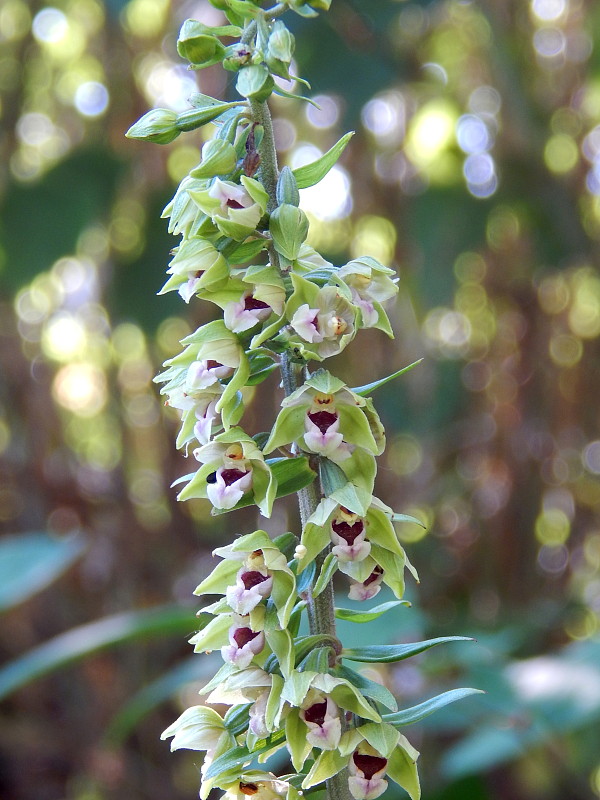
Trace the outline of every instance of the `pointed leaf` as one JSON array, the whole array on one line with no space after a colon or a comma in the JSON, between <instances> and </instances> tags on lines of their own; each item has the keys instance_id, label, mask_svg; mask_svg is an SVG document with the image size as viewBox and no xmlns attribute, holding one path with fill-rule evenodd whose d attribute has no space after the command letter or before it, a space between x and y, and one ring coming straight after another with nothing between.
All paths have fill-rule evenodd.
<instances>
[{"instance_id":1,"label":"pointed leaf","mask_svg":"<svg viewBox=\"0 0 600 800\"><path fill-rule=\"evenodd\" d=\"M336 670L336 674L345 679L359 690L364 696L377 702L394 711L398 709L396 700L390 691L384 686L374 681L344 665L340 665Z\"/></svg>"},{"instance_id":2,"label":"pointed leaf","mask_svg":"<svg viewBox=\"0 0 600 800\"><path fill-rule=\"evenodd\" d=\"M329 553L324 560L319 576L315 584L312 592L312 596L315 597L319 596L325 589L330 582L338 567L338 562L337 558L333 553Z\"/></svg>"},{"instance_id":3,"label":"pointed leaf","mask_svg":"<svg viewBox=\"0 0 600 800\"><path fill-rule=\"evenodd\" d=\"M336 163L354 134L352 131L347 133L329 150L325 154L315 161L311 163L293 170L294 175L299 189L307 188L316 184L324 178L325 176Z\"/></svg>"},{"instance_id":4,"label":"pointed leaf","mask_svg":"<svg viewBox=\"0 0 600 800\"><path fill-rule=\"evenodd\" d=\"M424 360L421 358L402 369L386 377L372 383L353 388L352 391L357 394L364 397L368 396L379 387L384 385L403 374L411 370Z\"/></svg>"},{"instance_id":5,"label":"pointed leaf","mask_svg":"<svg viewBox=\"0 0 600 800\"><path fill-rule=\"evenodd\" d=\"M365 623L376 619L392 608L402 605L407 606L411 605L409 601L401 600L390 601L365 611L341 608L335 608L335 614L336 618L347 621L358 623Z\"/></svg>"},{"instance_id":6,"label":"pointed leaf","mask_svg":"<svg viewBox=\"0 0 600 800\"><path fill-rule=\"evenodd\" d=\"M387 714L383 716L384 721L395 726L400 726L412 724L420 721L431 714L447 705L471 695L485 693L480 690L469 688L460 688L448 691L410 708L401 710L393 714Z\"/></svg>"},{"instance_id":7,"label":"pointed leaf","mask_svg":"<svg viewBox=\"0 0 600 800\"><path fill-rule=\"evenodd\" d=\"M436 645L456 641L475 641L470 637L453 636L449 637L441 637L414 643L394 645L375 645L342 650L342 657L354 661L374 663L384 663L402 660L425 651Z\"/></svg>"},{"instance_id":8,"label":"pointed leaf","mask_svg":"<svg viewBox=\"0 0 600 800\"><path fill-rule=\"evenodd\" d=\"M26 533L17 535L5 535L0 541L0 611L3 611L25 600L51 583L75 561L85 550L86 544L82 536L72 536L61 538L54 538L44 533Z\"/></svg>"}]
</instances>

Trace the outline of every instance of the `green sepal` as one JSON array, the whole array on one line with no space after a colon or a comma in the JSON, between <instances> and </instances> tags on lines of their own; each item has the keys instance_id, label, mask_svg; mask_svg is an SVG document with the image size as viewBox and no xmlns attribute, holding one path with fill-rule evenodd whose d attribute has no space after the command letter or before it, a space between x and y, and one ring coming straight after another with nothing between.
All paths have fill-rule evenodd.
<instances>
[{"instance_id":1,"label":"green sepal","mask_svg":"<svg viewBox=\"0 0 600 800\"><path fill-rule=\"evenodd\" d=\"M293 711L287 715L285 722L286 743L294 768L298 772L301 770L312 749L312 745L307 740L307 727L297 712Z\"/></svg>"},{"instance_id":2,"label":"green sepal","mask_svg":"<svg viewBox=\"0 0 600 800\"><path fill-rule=\"evenodd\" d=\"M205 179L230 174L235 170L237 162L237 156L236 151L232 144L219 138L212 138L202 146L202 158L201 163L190 172L190 177L197 179Z\"/></svg>"},{"instance_id":3,"label":"green sepal","mask_svg":"<svg viewBox=\"0 0 600 800\"><path fill-rule=\"evenodd\" d=\"M273 24L264 48L265 52L265 60L267 65L272 73L290 81L289 67L294 52L295 44L294 37L281 20L276 20Z\"/></svg>"},{"instance_id":4,"label":"green sepal","mask_svg":"<svg viewBox=\"0 0 600 800\"><path fill-rule=\"evenodd\" d=\"M293 671L294 661L294 645L290 634L288 630L274 630L266 631L265 634L268 644L276 658L283 677L287 680Z\"/></svg>"},{"instance_id":5,"label":"green sepal","mask_svg":"<svg viewBox=\"0 0 600 800\"><path fill-rule=\"evenodd\" d=\"M265 249L267 242L263 239L254 239L242 243L236 242L234 246L225 254L230 264L235 265L243 264L254 259L257 255Z\"/></svg>"},{"instance_id":6,"label":"green sepal","mask_svg":"<svg viewBox=\"0 0 600 800\"><path fill-rule=\"evenodd\" d=\"M303 189L314 185L321 181L330 170L336 163L343 152L354 133L353 131L347 133L320 158L311 163L295 169L293 173L296 179L298 188Z\"/></svg>"},{"instance_id":7,"label":"green sepal","mask_svg":"<svg viewBox=\"0 0 600 800\"><path fill-rule=\"evenodd\" d=\"M222 0L223 5L217 6L233 12L244 19L256 18L261 12L260 8L252 3L245 0Z\"/></svg>"},{"instance_id":8,"label":"green sepal","mask_svg":"<svg viewBox=\"0 0 600 800\"><path fill-rule=\"evenodd\" d=\"M261 64L253 64L241 68L238 74L236 85L237 92L245 98L259 102L262 102L268 99L272 93L275 86L274 80L268 68Z\"/></svg>"},{"instance_id":9,"label":"green sepal","mask_svg":"<svg viewBox=\"0 0 600 800\"><path fill-rule=\"evenodd\" d=\"M404 726L418 722L425 718L436 711L456 701L475 694L485 694L482 690L470 688L457 688L443 693L427 700L415 706L401 710L395 713L382 715L385 722L395 726Z\"/></svg>"},{"instance_id":10,"label":"green sepal","mask_svg":"<svg viewBox=\"0 0 600 800\"><path fill-rule=\"evenodd\" d=\"M419 777L416 763L419 753L401 733L396 746L389 756L386 772L388 776L408 793L412 800L419 800L421 793Z\"/></svg>"},{"instance_id":11,"label":"green sepal","mask_svg":"<svg viewBox=\"0 0 600 800\"><path fill-rule=\"evenodd\" d=\"M272 686L267 701L265 713L265 724L268 730L273 731L280 723L280 718L284 705L282 695L285 682L283 677L275 673L272 674Z\"/></svg>"},{"instance_id":12,"label":"green sepal","mask_svg":"<svg viewBox=\"0 0 600 800\"><path fill-rule=\"evenodd\" d=\"M336 674L345 679L354 686L366 697L390 709L395 712L397 709L397 703L395 698L391 692L383 685L374 681L344 665L340 665L335 669ZM384 714L383 718L387 718Z\"/></svg>"},{"instance_id":13,"label":"green sepal","mask_svg":"<svg viewBox=\"0 0 600 800\"><path fill-rule=\"evenodd\" d=\"M389 610L401 605L407 606L411 606L410 601L400 600L386 602L367 611L341 608L335 608L335 614L336 618L342 620L357 623L366 623L374 620L378 618Z\"/></svg>"},{"instance_id":14,"label":"green sepal","mask_svg":"<svg viewBox=\"0 0 600 800\"><path fill-rule=\"evenodd\" d=\"M239 672L239 668L233 664L229 663L224 663L207 684L201 688L199 694L207 694L214 689L219 687L226 679L235 673Z\"/></svg>"},{"instance_id":15,"label":"green sepal","mask_svg":"<svg viewBox=\"0 0 600 800\"><path fill-rule=\"evenodd\" d=\"M339 750L323 750L314 763L309 772L302 782L302 789L306 790L323 782L337 774L347 765L348 757L340 754Z\"/></svg>"},{"instance_id":16,"label":"green sepal","mask_svg":"<svg viewBox=\"0 0 600 800\"><path fill-rule=\"evenodd\" d=\"M231 625L231 619L230 615L218 615L202 630L191 638L189 643L194 645L194 652L202 652L207 653L220 648L228 643L228 632Z\"/></svg>"},{"instance_id":17,"label":"green sepal","mask_svg":"<svg viewBox=\"0 0 600 800\"><path fill-rule=\"evenodd\" d=\"M350 711L357 716L371 720L378 723L382 722L379 714L352 683L342 678L327 674L319 674L314 679L312 683L313 688L317 689L327 695L331 695L333 699L340 707Z\"/></svg>"},{"instance_id":18,"label":"green sepal","mask_svg":"<svg viewBox=\"0 0 600 800\"><path fill-rule=\"evenodd\" d=\"M324 560L318 577L314 585L312 592L312 596L315 597L319 596L329 584L338 567L338 559L333 553L329 553Z\"/></svg>"},{"instance_id":19,"label":"green sepal","mask_svg":"<svg viewBox=\"0 0 600 800\"><path fill-rule=\"evenodd\" d=\"M298 257L300 249L308 234L309 224L306 214L296 206L286 202L275 208L270 217L269 229L272 236L275 249L287 259L293 260Z\"/></svg>"},{"instance_id":20,"label":"green sepal","mask_svg":"<svg viewBox=\"0 0 600 800\"><path fill-rule=\"evenodd\" d=\"M300 707L308 693L316 673L309 671L300 672L294 669L286 680L282 693L282 698L292 706L296 708Z\"/></svg>"},{"instance_id":21,"label":"green sepal","mask_svg":"<svg viewBox=\"0 0 600 800\"><path fill-rule=\"evenodd\" d=\"M403 660L423 652L436 645L457 641L475 641L470 637L452 636L450 637L440 637L415 643L395 645L374 645L356 648L343 649L341 656L349 660L372 663L388 663Z\"/></svg>"},{"instance_id":22,"label":"green sepal","mask_svg":"<svg viewBox=\"0 0 600 800\"><path fill-rule=\"evenodd\" d=\"M192 594L198 595L211 594L224 594L229 586L235 583L235 577L240 568L241 562L233 559L222 559L215 567L212 571L196 588Z\"/></svg>"},{"instance_id":23,"label":"green sepal","mask_svg":"<svg viewBox=\"0 0 600 800\"><path fill-rule=\"evenodd\" d=\"M400 370L384 378L368 384L353 388L352 391L356 394L363 397L369 396L372 392L391 381L403 374L411 370L424 360L421 358Z\"/></svg>"},{"instance_id":24,"label":"green sepal","mask_svg":"<svg viewBox=\"0 0 600 800\"><path fill-rule=\"evenodd\" d=\"M362 737L387 760L396 747L400 738L399 732L391 725L380 721L376 724L370 722L360 726L358 730Z\"/></svg>"},{"instance_id":25,"label":"green sepal","mask_svg":"<svg viewBox=\"0 0 600 800\"><path fill-rule=\"evenodd\" d=\"M349 480L344 469L326 458L320 458L320 476L325 496L362 517L365 517L372 500L372 494L370 489L356 485ZM368 485L372 486L374 478L374 458L362 450L369 460L362 459L364 465L370 467L366 476ZM358 447L350 458L344 463L345 465L361 451ZM357 471L356 458L353 470L362 482L360 475Z\"/></svg>"}]
</instances>

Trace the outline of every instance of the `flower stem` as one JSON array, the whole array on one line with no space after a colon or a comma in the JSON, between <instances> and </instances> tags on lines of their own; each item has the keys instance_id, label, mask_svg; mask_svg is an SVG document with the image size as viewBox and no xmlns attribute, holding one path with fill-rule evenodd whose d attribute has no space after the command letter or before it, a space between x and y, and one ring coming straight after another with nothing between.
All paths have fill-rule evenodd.
<instances>
[{"instance_id":1,"label":"flower stem","mask_svg":"<svg viewBox=\"0 0 600 800\"><path fill-rule=\"evenodd\" d=\"M267 102L259 102L251 101L253 120L263 126L264 134L260 149L261 160L260 169L261 182L269 195L267 210L272 212L277 206L276 190L279 174L271 114ZM310 588L306 597L310 634L325 634L336 639L335 608L333 585L331 580L324 590L317 597L313 597ZM322 491L318 477L311 484L297 493L302 529L316 509L322 496ZM284 353L281 360L282 383L286 398L296 390L302 380L300 365L293 362L288 354ZM347 768L326 781L327 800L352 800L348 787ZM316 559L317 575L328 552L324 550ZM272 264L280 269L278 255L272 246L270 252ZM342 731L346 727L342 711L341 715Z\"/></svg>"}]
</instances>

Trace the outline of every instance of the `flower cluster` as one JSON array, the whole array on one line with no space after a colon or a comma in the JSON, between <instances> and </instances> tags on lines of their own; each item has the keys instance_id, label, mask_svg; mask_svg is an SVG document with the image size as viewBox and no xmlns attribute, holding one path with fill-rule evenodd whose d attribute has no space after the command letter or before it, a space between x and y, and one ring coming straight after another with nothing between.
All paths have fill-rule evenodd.
<instances>
[{"instance_id":1,"label":"flower cluster","mask_svg":"<svg viewBox=\"0 0 600 800\"><path fill-rule=\"evenodd\" d=\"M180 479L179 499L204 498L216 514L254 504L268 518L278 497L298 493L303 524L299 536L285 532L273 540L261 529L214 551L221 561L195 592L217 598L199 613L199 631L190 639L197 652L220 651L224 663L204 689L207 705L187 709L162 735L172 739L172 747L203 751L201 799L217 786L231 799L257 795L260 799L293 798L323 782L340 797L370 800L383 794L391 777L415 800L420 794L415 751L398 728L421 717L421 707L397 712L397 702L386 688L351 668L346 662L397 661L453 637L408 645L344 648L336 636L334 616L362 624L402 604L405 567L413 572L393 525L406 520L375 497L376 459L386 446L383 426L368 394L407 369L354 391L319 364L348 347L362 328L375 328L393 336L383 304L398 292L393 271L367 256L336 267L308 244L309 221L300 207L299 189L317 184L337 162L350 137L345 136L317 161L295 170L278 169L267 100L272 92L290 96L275 81L275 77L290 79L294 37L279 17L286 8L306 18L328 8L332 0L285 0L268 10L253 0L208 0L227 15L228 24L212 27L187 19L178 39L178 51L195 70L219 63L234 74L241 100L225 103L198 93L190 99L192 108L179 114L158 108L141 118L127 135L166 145L181 133L213 122L217 133L202 146L200 163L185 177L165 211L171 233L179 237L162 292L176 291L187 304L199 297L220 310L218 318L194 331L158 377L167 405L181 412L177 445L199 465ZM250 434L242 428L247 392L279 368L285 393L277 418L268 434ZM385 584L397 599L364 612L334 608L332 579L337 570L345 575L351 599L369 601ZM277 776L256 767L273 753L286 747L294 773ZM229 707L223 717L212 705ZM300 626L307 616L309 634Z\"/></svg>"}]
</instances>

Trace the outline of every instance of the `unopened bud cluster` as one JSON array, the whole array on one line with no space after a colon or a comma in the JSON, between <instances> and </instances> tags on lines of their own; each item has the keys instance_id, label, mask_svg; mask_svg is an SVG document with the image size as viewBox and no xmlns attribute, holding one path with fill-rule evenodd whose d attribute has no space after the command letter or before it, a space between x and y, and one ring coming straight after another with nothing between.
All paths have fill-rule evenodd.
<instances>
[{"instance_id":1,"label":"unopened bud cluster","mask_svg":"<svg viewBox=\"0 0 600 800\"><path fill-rule=\"evenodd\" d=\"M218 64L236 74L235 85L242 100L225 103L201 94L191 97L191 110L178 114L161 108L148 113L130 129L128 136L165 145L183 132L213 121L217 133L203 145L200 163L184 178L165 211L171 233L179 237L162 292L176 291L186 303L198 298L220 309L220 316L181 341L183 348L157 377L168 405L181 412L177 443L197 466L180 481L179 499L205 498L217 514L254 504L268 518L277 498L298 492L303 510L299 535L284 531L274 539L260 529L214 551L221 560L195 592L214 600L199 612L199 629L191 641L197 652L220 651L224 664L203 690L208 705L188 708L164 733L176 748L204 751L200 798L217 786L230 797L293 798L318 785L338 780L338 795L368 800L381 796L390 777L415 800L420 793L416 762L418 754L398 728L419 718L419 711L397 712L397 703L386 689L348 666L347 661L397 661L443 640L399 646L382 654L376 646L344 650L331 625L320 622L334 573L339 572L351 599L366 602L386 586L397 599L364 612L329 607L329 613L362 624L403 603L405 567L412 571L393 524L410 518L395 513L375 496L376 459L385 449L385 433L368 393L397 375L354 390L322 367L309 368L348 348L361 329L374 328L393 336L383 304L398 292L393 271L368 256L335 267L307 243L309 221L299 206L299 190L318 183L336 162L350 137L346 136L318 160L297 170L278 170L266 100L273 92L290 96L275 80L291 78L294 37L279 17L287 9L307 18L329 8L330 0L287 0L267 9L257 0L209 0L226 14L229 23L214 28L192 19L184 22L177 49L194 70ZM245 387L255 386L280 369L286 394L270 431L265 435L243 429ZM277 777L256 765L286 747L294 772ZM309 617L310 633L300 628L304 616ZM211 705L230 706L223 717Z\"/></svg>"}]
</instances>

